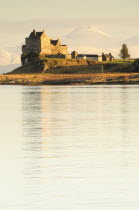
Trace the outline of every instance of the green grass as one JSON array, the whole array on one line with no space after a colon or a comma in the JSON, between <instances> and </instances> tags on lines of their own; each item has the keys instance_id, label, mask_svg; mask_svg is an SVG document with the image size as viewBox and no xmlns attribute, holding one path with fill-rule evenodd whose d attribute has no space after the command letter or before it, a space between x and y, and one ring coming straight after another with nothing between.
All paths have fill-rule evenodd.
<instances>
[{"instance_id":1,"label":"green grass","mask_svg":"<svg viewBox=\"0 0 139 210\"><path fill-rule=\"evenodd\" d=\"M136 60L132 59L126 59L124 62L123 59L113 59L115 60L111 63L132 63Z\"/></svg>"},{"instance_id":2,"label":"green grass","mask_svg":"<svg viewBox=\"0 0 139 210\"><path fill-rule=\"evenodd\" d=\"M53 69L49 69L44 73L59 74L87 74L91 73L92 74L97 73L101 73L102 71L102 67L103 65L104 73L122 73L131 72L132 70L132 63L127 62L121 63L116 62L118 63L109 62L111 63L98 64L82 66L70 66L58 67Z\"/></svg>"},{"instance_id":3,"label":"green grass","mask_svg":"<svg viewBox=\"0 0 139 210\"><path fill-rule=\"evenodd\" d=\"M110 62L103 61L105 62L103 63L122 63L120 64L124 63L128 63L126 62L131 63L132 63L136 60L132 59L126 59L124 62L123 59L114 59L114 61ZM45 57L41 57L40 60L66 60L64 59L66 58L55 58ZM82 60L80 59L66 59L67 60Z\"/></svg>"}]
</instances>

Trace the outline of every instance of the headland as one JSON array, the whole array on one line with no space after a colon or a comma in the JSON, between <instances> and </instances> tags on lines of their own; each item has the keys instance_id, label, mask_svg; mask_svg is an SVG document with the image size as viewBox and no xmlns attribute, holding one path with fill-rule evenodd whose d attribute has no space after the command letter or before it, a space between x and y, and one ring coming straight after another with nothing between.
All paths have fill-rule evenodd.
<instances>
[{"instance_id":1,"label":"headland","mask_svg":"<svg viewBox=\"0 0 139 210\"><path fill-rule=\"evenodd\" d=\"M77 85L109 84L139 84L139 60L126 60L125 62L121 60L115 60L111 53L99 55L95 54L80 54L74 50L71 54L68 54L68 45L62 45L60 39L54 40L50 38L46 35L45 31L39 32L34 31L25 39L25 43L22 47L21 62L22 66L5 75L0 75L0 84L3 85Z\"/></svg>"},{"instance_id":2,"label":"headland","mask_svg":"<svg viewBox=\"0 0 139 210\"><path fill-rule=\"evenodd\" d=\"M5 75L0 75L0 84L3 85L85 85L108 84L139 84L139 71L137 71L135 67L135 63L131 62L117 63L119 62L108 63L92 61L86 63L86 61L82 60L48 59L44 60L37 60L29 63L20 67L9 73ZM103 72L101 71L103 67Z\"/></svg>"}]
</instances>

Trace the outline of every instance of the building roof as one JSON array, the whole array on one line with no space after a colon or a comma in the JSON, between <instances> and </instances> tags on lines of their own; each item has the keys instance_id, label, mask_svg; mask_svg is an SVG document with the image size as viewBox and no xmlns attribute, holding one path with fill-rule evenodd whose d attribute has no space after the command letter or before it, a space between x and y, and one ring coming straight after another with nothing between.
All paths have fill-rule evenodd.
<instances>
[{"instance_id":1,"label":"building roof","mask_svg":"<svg viewBox=\"0 0 139 210\"><path fill-rule=\"evenodd\" d=\"M107 54L105 54L103 53L102 55L108 58L113 57L114 58L111 53Z\"/></svg>"},{"instance_id":2,"label":"building roof","mask_svg":"<svg viewBox=\"0 0 139 210\"><path fill-rule=\"evenodd\" d=\"M59 40L51 40L51 45L52 43L55 47L57 45L58 41Z\"/></svg>"},{"instance_id":3,"label":"building roof","mask_svg":"<svg viewBox=\"0 0 139 210\"><path fill-rule=\"evenodd\" d=\"M87 55L83 54L78 54L77 58L78 57L83 57Z\"/></svg>"},{"instance_id":4,"label":"building roof","mask_svg":"<svg viewBox=\"0 0 139 210\"><path fill-rule=\"evenodd\" d=\"M37 32L33 31L33 33L32 31L29 37L30 38L40 38L42 36L43 32Z\"/></svg>"},{"instance_id":5,"label":"building roof","mask_svg":"<svg viewBox=\"0 0 139 210\"><path fill-rule=\"evenodd\" d=\"M78 52L74 50L74 51L71 52L73 53L78 53Z\"/></svg>"},{"instance_id":6,"label":"building roof","mask_svg":"<svg viewBox=\"0 0 139 210\"><path fill-rule=\"evenodd\" d=\"M111 57L111 55L109 54L102 54L106 57Z\"/></svg>"},{"instance_id":7,"label":"building roof","mask_svg":"<svg viewBox=\"0 0 139 210\"><path fill-rule=\"evenodd\" d=\"M36 37L39 38L42 36L43 32L36 32Z\"/></svg>"},{"instance_id":8,"label":"building roof","mask_svg":"<svg viewBox=\"0 0 139 210\"><path fill-rule=\"evenodd\" d=\"M91 57L99 57L99 55L95 54L78 54L79 57L84 57L82 56Z\"/></svg>"}]
</instances>

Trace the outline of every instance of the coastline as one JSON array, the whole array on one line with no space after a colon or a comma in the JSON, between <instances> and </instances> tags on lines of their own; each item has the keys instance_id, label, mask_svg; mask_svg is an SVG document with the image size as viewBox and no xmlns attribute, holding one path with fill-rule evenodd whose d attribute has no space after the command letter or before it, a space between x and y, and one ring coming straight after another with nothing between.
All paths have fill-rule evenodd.
<instances>
[{"instance_id":1,"label":"coastline","mask_svg":"<svg viewBox=\"0 0 139 210\"><path fill-rule=\"evenodd\" d=\"M0 85L16 85L33 86L52 85L122 85L130 85L139 84L139 73L109 73L83 74L52 74L46 73L48 74L28 74L0 75Z\"/></svg>"}]
</instances>

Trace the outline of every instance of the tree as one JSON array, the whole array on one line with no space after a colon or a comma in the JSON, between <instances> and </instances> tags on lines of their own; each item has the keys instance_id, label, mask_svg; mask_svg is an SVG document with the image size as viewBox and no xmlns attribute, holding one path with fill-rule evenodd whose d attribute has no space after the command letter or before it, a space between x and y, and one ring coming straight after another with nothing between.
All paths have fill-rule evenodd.
<instances>
[{"instance_id":1,"label":"tree","mask_svg":"<svg viewBox=\"0 0 139 210\"><path fill-rule=\"evenodd\" d=\"M130 58L130 53L129 55L128 49L126 44L123 44L121 50L120 51L120 55L119 53L120 57L124 60L123 61L127 58Z\"/></svg>"}]
</instances>

